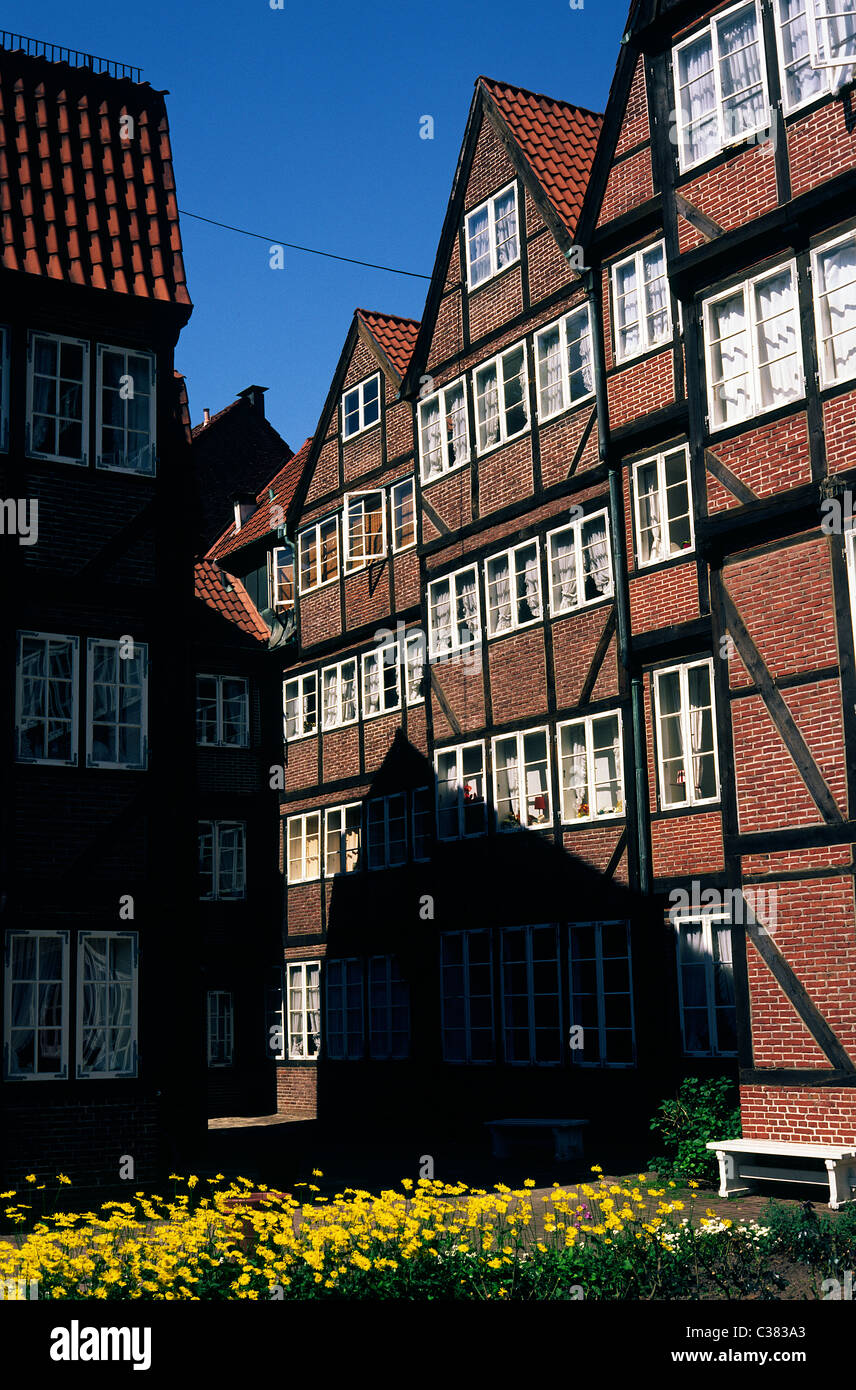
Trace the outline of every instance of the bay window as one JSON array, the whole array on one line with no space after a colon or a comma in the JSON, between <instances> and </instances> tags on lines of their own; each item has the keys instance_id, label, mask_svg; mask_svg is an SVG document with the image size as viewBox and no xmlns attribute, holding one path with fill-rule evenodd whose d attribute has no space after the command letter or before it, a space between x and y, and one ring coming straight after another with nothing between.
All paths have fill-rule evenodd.
<instances>
[{"instance_id":1,"label":"bay window","mask_svg":"<svg viewBox=\"0 0 856 1390\"><path fill-rule=\"evenodd\" d=\"M356 659L350 659L335 665L323 668L321 675L322 691L322 727L325 731L355 722L358 716L357 695L357 666Z\"/></svg>"},{"instance_id":2,"label":"bay window","mask_svg":"<svg viewBox=\"0 0 856 1390\"><path fill-rule=\"evenodd\" d=\"M283 681L284 736L287 741L304 737L317 732L317 691L318 679L317 672L311 672Z\"/></svg>"},{"instance_id":3,"label":"bay window","mask_svg":"<svg viewBox=\"0 0 856 1390\"><path fill-rule=\"evenodd\" d=\"M29 931L7 930L5 938L5 992L4 1075L7 1080L66 1079L68 1075L69 993L69 931Z\"/></svg>"},{"instance_id":4,"label":"bay window","mask_svg":"<svg viewBox=\"0 0 856 1390\"><path fill-rule=\"evenodd\" d=\"M658 743L658 769L661 807L666 808L716 801L719 794L712 659L704 660L655 671L654 685Z\"/></svg>"},{"instance_id":5,"label":"bay window","mask_svg":"<svg viewBox=\"0 0 856 1390\"><path fill-rule=\"evenodd\" d=\"M561 996L557 927L551 923L503 929L501 933L501 966L504 1055L507 1062L514 1064L558 1065L562 1059Z\"/></svg>"},{"instance_id":6,"label":"bay window","mask_svg":"<svg viewBox=\"0 0 856 1390\"><path fill-rule=\"evenodd\" d=\"M378 423L380 416L380 374L378 373L342 394L342 438L346 440Z\"/></svg>"},{"instance_id":7,"label":"bay window","mask_svg":"<svg viewBox=\"0 0 856 1390\"><path fill-rule=\"evenodd\" d=\"M410 1029L409 987L401 972L400 964L394 956L370 957L368 979L369 1026L369 1050L372 1060L399 1060L408 1057Z\"/></svg>"},{"instance_id":8,"label":"bay window","mask_svg":"<svg viewBox=\"0 0 856 1390\"><path fill-rule=\"evenodd\" d=\"M762 25L755 0L747 4L740 4L719 15L701 30L675 47L672 51L680 169L684 170L710 157L730 144L743 139L768 125L771 120L767 90Z\"/></svg>"},{"instance_id":9,"label":"bay window","mask_svg":"<svg viewBox=\"0 0 856 1390\"><path fill-rule=\"evenodd\" d=\"M332 960L328 959L325 965L326 1030L325 1037L326 1056L332 1060L349 1060L362 1058L365 1053L365 1036L363 1010L363 962L357 958Z\"/></svg>"},{"instance_id":10,"label":"bay window","mask_svg":"<svg viewBox=\"0 0 856 1390\"><path fill-rule=\"evenodd\" d=\"M687 446L680 446L635 463L633 467L633 492L635 512L637 545L637 563L641 566L653 564L691 551L694 544L694 533L689 472L689 452Z\"/></svg>"},{"instance_id":11,"label":"bay window","mask_svg":"<svg viewBox=\"0 0 856 1390\"><path fill-rule=\"evenodd\" d=\"M570 923L569 928L571 991L571 1026L582 1030L582 1047L571 1049L571 1058L577 1065L630 1067L635 1061L634 1021L629 925L625 920L588 923Z\"/></svg>"},{"instance_id":12,"label":"bay window","mask_svg":"<svg viewBox=\"0 0 856 1390\"><path fill-rule=\"evenodd\" d=\"M813 283L818 353L821 383L824 387L856 376L856 233L850 232L812 252Z\"/></svg>"},{"instance_id":13,"label":"bay window","mask_svg":"<svg viewBox=\"0 0 856 1390\"><path fill-rule=\"evenodd\" d=\"M429 654L435 656L467 649L479 638L481 629L476 567L470 566L444 578L429 583Z\"/></svg>"},{"instance_id":14,"label":"bay window","mask_svg":"<svg viewBox=\"0 0 856 1390\"><path fill-rule=\"evenodd\" d=\"M441 996L441 1019L443 1058L445 1062L473 1064L493 1062L494 1058L493 973L491 934L487 929L442 934L440 938Z\"/></svg>"},{"instance_id":15,"label":"bay window","mask_svg":"<svg viewBox=\"0 0 856 1390\"><path fill-rule=\"evenodd\" d=\"M704 323L710 427L716 431L757 414L775 409L803 396L805 390L800 332L796 264L792 261L749 280L704 302Z\"/></svg>"},{"instance_id":16,"label":"bay window","mask_svg":"<svg viewBox=\"0 0 856 1390\"><path fill-rule=\"evenodd\" d=\"M548 737L546 728L500 736L493 740L494 800L498 829L503 830L543 827L552 823Z\"/></svg>"},{"instance_id":17,"label":"bay window","mask_svg":"<svg viewBox=\"0 0 856 1390\"><path fill-rule=\"evenodd\" d=\"M519 259L519 246L517 216L516 184L512 184L484 202L466 216L465 233L468 288L472 290Z\"/></svg>"},{"instance_id":18,"label":"bay window","mask_svg":"<svg viewBox=\"0 0 856 1390\"><path fill-rule=\"evenodd\" d=\"M486 809L484 779L484 742L474 742L443 750L435 754L435 763L437 783L437 815L438 835L440 839L453 839L486 833Z\"/></svg>"},{"instance_id":19,"label":"bay window","mask_svg":"<svg viewBox=\"0 0 856 1390\"><path fill-rule=\"evenodd\" d=\"M389 644L362 654L362 677L363 717L366 719L397 710L401 707L401 672L398 652L395 644Z\"/></svg>"},{"instance_id":20,"label":"bay window","mask_svg":"<svg viewBox=\"0 0 856 1390\"><path fill-rule=\"evenodd\" d=\"M77 766L78 670L79 638L64 635L18 632L16 702L17 760L23 762L50 763Z\"/></svg>"},{"instance_id":21,"label":"bay window","mask_svg":"<svg viewBox=\"0 0 856 1390\"><path fill-rule=\"evenodd\" d=\"M615 350L617 362L625 361L667 340L672 331L669 286L666 274L665 242L661 241L614 264L612 271L613 308L615 323Z\"/></svg>"},{"instance_id":22,"label":"bay window","mask_svg":"<svg viewBox=\"0 0 856 1390\"><path fill-rule=\"evenodd\" d=\"M537 541L531 541L488 559L485 563L487 602L487 637L494 637L537 621L542 616L539 567L539 551Z\"/></svg>"},{"instance_id":23,"label":"bay window","mask_svg":"<svg viewBox=\"0 0 856 1390\"><path fill-rule=\"evenodd\" d=\"M77 1077L110 1079L137 1076L137 989L138 945L136 932L81 932L78 939L77 1010Z\"/></svg>"},{"instance_id":24,"label":"bay window","mask_svg":"<svg viewBox=\"0 0 856 1390\"><path fill-rule=\"evenodd\" d=\"M578 719L559 725L557 733L560 764L561 816L563 823L574 823L624 814L624 793L621 713L615 712Z\"/></svg>"},{"instance_id":25,"label":"bay window","mask_svg":"<svg viewBox=\"0 0 856 1390\"><path fill-rule=\"evenodd\" d=\"M610 596L613 590L612 567L607 512L602 510L549 533L547 538L550 582L550 608L552 616L558 616Z\"/></svg>"},{"instance_id":26,"label":"bay window","mask_svg":"<svg viewBox=\"0 0 856 1390\"><path fill-rule=\"evenodd\" d=\"M474 371L477 430L477 452L481 454L524 433L529 427L528 380L525 345L521 342Z\"/></svg>"},{"instance_id":27,"label":"bay window","mask_svg":"<svg viewBox=\"0 0 856 1390\"><path fill-rule=\"evenodd\" d=\"M343 532L344 564L345 572L350 572L386 555L387 546L386 529L386 495L384 489L376 489L371 491L346 493L344 497Z\"/></svg>"},{"instance_id":28,"label":"bay window","mask_svg":"<svg viewBox=\"0 0 856 1390\"><path fill-rule=\"evenodd\" d=\"M678 979L683 1049L687 1056L735 1056L737 1051L735 997L730 916L722 913L702 913L697 916L679 915L674 918L678 963Z\"/></svg>"},{"instance_id":29,"label":"bay window","mask_svg":"<svg viewBox=\"0 0 856 1390\"><path fill-rule=\"evenodd\" d=\"M595 388L592 355L591 325L589 308L586 303L535 334L535 355L537 371L539 420L545 421L593 394Z\"/></svg>"},{"instance_id":30,"label":"bay window","mask_svg":"<svg viewBox=\"0 0 856 1390\"><path fill-rule=\"evenodd\" d=\"M339 571L339 525L338 516L332 516L302 531L298 536L300 587L301 595L337 578Z\"/></svg>"},{"instance_id":31,"label":"bay window","mask_svg":"<svg viewBox=\"0 0 856 1390\"><path fill-rule=\"evenodd\" d=\"M418 403L418 428L421 474L423 482L428 482L469 461L470 454L469 433L464 380L459 379Z\"/></svg>"},{"instance_id":32,"label":"bay window","mask_svg":"<svg viewBox=\"0 0 856 1390\"><path fill-rule=\"evenodd\" d=\"M341 806L328 808L325 813L325 874L329 877L344 873L353 873L361 867L360 862L362 823L362 803L356 802Z\"/></svg>"},{"instance_id":33,"label":"bay window","mask_svg":"<svg viewBox=\"0 0 856 1390\"><path fill-rule=\"evenodd\" d=\"M321 836L321 817L319 812L311 812L289 817L286 822L287 842L286 856L288 869L287 876L289 885L321 878L320 840Z\"/></svg>"},{"instance_id":34,"label":"bay window","mask_svg":"<svg viewBox=\"0 0 856 1390\"><path fill-rule=\"evenodd\" d=\"M320 960L287 964L288 1022L288 1057L292 1060L314 1060L319 1056L321 1042L320 987Z\"/></svg>"}]
</instances>

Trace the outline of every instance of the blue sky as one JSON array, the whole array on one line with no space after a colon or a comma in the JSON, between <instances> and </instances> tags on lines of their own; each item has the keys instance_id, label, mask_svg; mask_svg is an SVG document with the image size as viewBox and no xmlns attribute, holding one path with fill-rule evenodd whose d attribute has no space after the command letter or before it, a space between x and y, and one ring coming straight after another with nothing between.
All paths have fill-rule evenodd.
<instances>
[{"instance_id":1,"label":"blue sky","mask_svg":"<svg viewBox=\"0 0 856 1390\"><path fill-rule=\"evenodd\" d=\"M273 10L267 0L149 0L144 7L41 0L40 6L9 5L3 23L12 30L141 66L144 80L171 93L167 99L180 208L276 238L430 275L476 77L481 73L598 110L605 105L627 13L628 0L583 0L583 9L571 9L568 0L536 0L529 7L503 0L482 7L451 0L423 4L284 1L283 10ZM182 217L182 232L193 315L178 344L177 364L187 378L194 424L205 406L219 410L252 381L266 386L267 415L295 450L315 428L355 306L420 318L428 282L286 250L284 270L270 269L269 244ZM419 139L420 116L434 117L434 140Z\"/></svg>"}]
</instances>

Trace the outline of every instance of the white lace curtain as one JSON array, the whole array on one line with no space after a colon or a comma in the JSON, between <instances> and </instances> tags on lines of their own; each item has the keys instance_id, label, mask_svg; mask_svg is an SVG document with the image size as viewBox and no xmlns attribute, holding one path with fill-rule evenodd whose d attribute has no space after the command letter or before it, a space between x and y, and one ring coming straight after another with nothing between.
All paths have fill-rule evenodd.
<instances>
[{"instance_id":1,"label":"white lace curtain","mask_svg":"<svg viewBox=\"0 0 856 1390\"><path fill-rule=\"evenodd\" d=\"M790 270L768 278L755 287L755 302L760 368L761 403L767 407L785 403L797 393L797 328L794 310L794 290Z\"/></svg>"},{"instance_id":2,"label":"white lace curtain","mask_svg":"<svg viewBox=\"0 0 856 1390\"><path fill-rule=\"evenodd\" d=\"M496 222L495 229L497 252L497 268L499 269L516 259L518 252L517 245L515 191L512 189L495 203Z\"/></svg>"},{"instance_id":3,"label":"white lace curtain","mask_svg":"<svg viewBox=\"0 0 856 1390\"><path fill-rule=\"evenodd\" d=\"M609 568L606 523L605 518L600 518L589 525L584 552L584 567L586 584L590 583L600 595L609 588Z\"/></svg>"},{"instance_id":4,"label":"white lace curtain","mask_svg":"<svg viewBox=\"0 0 856 1390\"><path fill-rule=\"evenodd\" d=\"M531 618L536 618L541 616L537 554L534 550L526 555L522 576L518 574L518 616L520 621L527 621Z\"/></svg>"},{"instance_id":5,"label":"white lace curtain","mask_svg":"<svg viewBox=\"0 0 856 1390\"><path fill-rule=\"evenodd\" d=\"M827 348L828 372L836 377L851 375L856 359L856 241L851 240L824 254L820 259L820 264L824 295L823 334L832 336Z\"/></svg>"},{"instance_id":6,"label":"white lace curtain","mask_svg":"<svg viewBox=\"0 0 856 1390\"><path fill-rule=\"evenodd\" d=\"M553 539L553 572L552 576L553 590L553 608L558 612L575 607L578 601L577 592L575 553L573 533L569 531Z\"/></svg>"},{"instance_id":7,"label":"white lace curtain","mask_svg":"<svg viewBox=\"0 0 856 1390\"><path fill-rule=\"evenodd\" d=\"M459 640L463 644L478 634L478 604L475 573L463 576L459 582L457 598L457 609Z\"/></svg>"},{"instance_id":8,"label":"white lace curtain","mask_svg":"<svg viewBox=\"0 0 856 1390\"><path fill-rule=\"evenodd\" d=\"M585 740L582 731L566 733L565 754L563 764L565 803L565 815L570 818L579 815L587 798L587 764Z\"/></svg>"},{"instance_id":9,"label":"white lace curtain","mask_svg":"<svg viewBox=\"0 0 856 1390\"><path fill-rule=\"evenodd\" d=\"M510 576L507 556L493 563L491 574L491 601L493 612L493 632L505 631L511 627L512 617Z\"/></svg>"},{"instance_id":10,"label":"white lace curtain","mask_svg":"<svg viewBox=\"0 0 856 1390\"><path fill-rule=\"evenodd\" d=\"M497 443L499 439L499 398L496 374L495 368L483 383L484 391L480 407L482 441L482 448L487 448Z\"/></svg>"},{"instance_id":11,"label":"white lace curtain","mask_svg":"<svg viewBox=\"0 0 856 1390\"><path fill-rule=\"evenodd\" d=\"M428 477L442 470L442 446L441 423L440 396L422 406L423 448L423 466Z\"/></svg>"}]
</instances>

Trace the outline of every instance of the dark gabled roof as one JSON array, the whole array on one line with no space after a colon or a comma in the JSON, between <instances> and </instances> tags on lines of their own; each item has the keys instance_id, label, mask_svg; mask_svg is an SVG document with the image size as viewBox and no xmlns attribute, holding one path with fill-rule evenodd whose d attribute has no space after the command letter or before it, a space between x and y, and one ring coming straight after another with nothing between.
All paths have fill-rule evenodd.
<instances>
[{"instance_id":1,"label":"dark gabled roof","mask_svg":"<svg viewBox=\"0 0 856 1390\"><path fill-rule=\"evenodd\" d=\"M15 51L0 50L0 215L2 219L0 262L5 269L125 295L189 307L164 95L143 84ZM133 135L123 140L122 116L133 118Z\"/></svg>"},{"instance_id":2,"label":"dark gabled roof","mask_svg":"<svg viewBox=\"0 0 856 1390\"><path fill-rule=\"evenodd\" d=\"M201 602L260 643L266 643L270 635L269 630L259 615L241 581L231 574L227 575L207 557L195 564L195 596ZM224 580L231 586L228 590L224 587Z\"/></svg>"},{"instance_id":3,"label":"dark gabled roof","mask_svg":"<svg viewBox=\"0 0 856 1390\"><path fill-rule=\"evenodd\" d=\"M233 523L214 544L208 552L209 557L219 559L233 554L277 529L276 513L271 509L280 508L285 518L302 474L312 441L308 438L302 447L279 472L257 495L258 510L251 515L237 532Z\"/></svg>"},{"instance_id":4,"label":"dark gabled roof","mask_svg":"<svg viewBox=\"0 0 856 1390\"><path fill-rule=\"evenodd\" d=\"M538 182L570 235L574 236L604 116L566 102L481 76L478 81L489 95Z\"/></svg>"},{"instance_id":5,"label":"dark gabled roof","mask_svg":"<svg viewBox=\"0 0 856 1390\"><path fill-rule=\"evenodd\" d=\"M233 498L240 493L253 497L284 469L293 456L289 446L265 417L259 394L255 403L245 393L214 416L206 424L198 425L192 430L192 453L199 506L198 554L207 554L211 546L223 533L225 520L232 514Z\"/></svg>"}]
</instances>

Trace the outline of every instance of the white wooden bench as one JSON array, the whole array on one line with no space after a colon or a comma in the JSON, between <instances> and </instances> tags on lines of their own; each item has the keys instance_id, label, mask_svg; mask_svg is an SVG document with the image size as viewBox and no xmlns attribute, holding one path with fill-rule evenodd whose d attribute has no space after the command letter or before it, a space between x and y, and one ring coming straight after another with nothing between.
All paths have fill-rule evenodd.
<instances>
[{"instance_id":1,"label":"white wooden bench","mask_svg":"<svg viewBox=\"0 0 856 1390\"><path fill-rule=\"evenodd\" d=\"M552 1130L554 1145L554 1157L557 1162L583 1158L582 1127L589 1123L584 1119L551 1119L509 1118L484 1122L491 1134L493 1157L508 1158L511 1154L510 1133L514 1131L541 1130Z\"/></svg>"},{"instance_id":2,"label":"white wooden bench","mask_svg":"<svg viewBox=\"0 0 856 1390\"><path fill-rule=\"evenodd\" d=\"M856 1199L856 1147L766 1140L736 1139L708 1142L707 1148L716 1152L719 1164L720 1182L719 1196L724 1197L757 1191L757 1181L771 1181L817 1185L829 1189L829 1207L835 1210ZM762 1161L772 1156L793 1160L785 1166L772 1166ZM805 1168L798 1165L803 1159L822 1160L823 1167Z\"/></svg>"}]
</instances>

